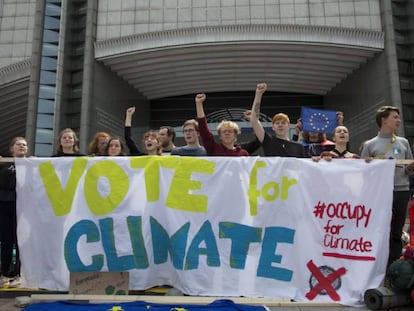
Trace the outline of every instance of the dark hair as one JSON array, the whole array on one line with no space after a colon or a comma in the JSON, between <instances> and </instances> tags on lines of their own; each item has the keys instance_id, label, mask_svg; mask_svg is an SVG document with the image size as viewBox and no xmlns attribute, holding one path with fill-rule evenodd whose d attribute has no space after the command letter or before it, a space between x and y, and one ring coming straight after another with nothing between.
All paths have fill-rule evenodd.
<instances>
[{"instance_id":1,"label":"dark hair","mask_svg":"<svg viewBox=\"0 0 414 311\"><path fill-rule=\"evenodd\" d=\"M311 143L309 138L309 134L310 132L305 131L303 132L302 133L302 137L304 142L309 143ZM320 143L326 140L327 140L326 134L324 133L318 133L318 142Z\"/></svg>"},{"instance_id":2,"label":"dark hair","mask_svg":"<svg viewBox=\"0 0 414 311\"><path fill-rule=\"evenodd\" d=\"M172 135L172 142L174 142L175 141L176 133L174 128L170 126L161 126L160 129L167 129L167 134L170 138Z\"/></svg>"},{"instance_id":3,"label":"dark hair","mask_svg":"<svg viewBox=\"0 0 414 311\"><path fill-rule=\"evenodd\" d=\"M121 147L121 151L119 155L120 156L124 156L126 155L125 151L125 147L123 142L122 142L121 138L116 136L112 136L109 140L107 145L105 149L105 154L108 155L109 155L109 153L110 143L115 140L119 141Z\"/></svg>"},{"instance_id":4,"label":"dark hair","mask_svg":"<svg viewBox=\"0 0 414 311\"><path fill-rule=\"evenodd\" d=\"M376 122L379 128L381 128L382 124L382 118L388 118L388 117L392 111L394 111L398 113L400 115L400 109L394 106L383 106L379 108L376 113Z\"/></svg>"}]
</instances>

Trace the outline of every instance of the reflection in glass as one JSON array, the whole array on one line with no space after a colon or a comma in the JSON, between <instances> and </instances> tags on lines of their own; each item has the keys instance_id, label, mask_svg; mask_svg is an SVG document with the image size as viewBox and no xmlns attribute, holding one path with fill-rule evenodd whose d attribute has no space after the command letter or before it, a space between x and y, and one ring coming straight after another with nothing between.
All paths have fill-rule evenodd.
<instances>
[{"instance_id":1,"label":"reflection in glass","mask_svg":"<svg viewBox=\"0 0 414 311\"><path fill-rule=\"evenodd\" d=\"M40 85L39 90L39 99L53 99L55 98L55 94L56 88L51 86L44 85Z\"/></svg>"},{"instance_id":2,"label":"reflection in glass","mask_svg":"<svg viewBox=\"0 0 414 311\"><path fill-rule=\"evenodd\" d=\"M41 62L41 69L44 70L52 70L56 71L57 67L57 60L56 58L48 57L42 57Z\"/></svg>"},{"instance_id":3,"label":"reflection in glass","mask_svg":"<svg viewBox=\"0 0 414 311\"><path fill-rule=\"evenodd\" d=\"M61 15L61 7L51 3L47 3L49 4L46 4L45 15L50 16L60 17ZM54 1L59 3L62 1Z\"/></svg>"},{"instance_id":4,"label":"reflection in glass","mask_svg":"<svg viewBox=\"0 0 414 311\"><path fill-rule=\"evenodd\" d=\"M56 72L46 71L42 70L40 74L40 82L41 84L56 85Z\"/></svg>"},{"instance_id":5,"label":"reflection in glass","mask_svg":"<svg viewBox=\"0 0 414 311\"><path fill-rule=\"evenodd\" d=\"M52 144L46 144L36 143L35 145L36 155L39 156L48 157L52 155L53 153Z\"/></svg>"},{"instance_id":6,"label":"reflection in glass","mask_svg":"<svg viewBox=\"0 0 414 311\"><path fill-rule=\"evenodd\" d=\"M43 43L42 50L42 55L45 56L58 56L58 46L56 45L45 43Z\"/></svg>"},{"instance_id":7,"label":"reflection in glass","mask_svg":"<svg viewBox=\"0 0 414 311\"><path fill-rule=\"evenodd\" d=\"M54 108L55 103L53 100L39 99L38 104L38 113L54 113Z\"/></svg>"},{"instance_id":8,"label":"reflection in glass","mask_svg":"<svg viewBox=\"0 0 414 311\"><path fill-rule=\"evenodd\" d=\"M49 128L49 129L53 128L53 124L54 116L49 114L38 114L37 117L37 127L40 128Z\"/></svg>"},{"instance_id":9,"label":"reflection in glass","mask_svg":"<svg viewBox=\"0 0 414 311\"><path fill-rule=\"evenodd\" d=\"M36 141L39 143L48 143L52 142L54 138L54 134L52 129L37 129L36 134Z\"/></svg>"},{"instance_id":10,"label":"reflection in glass","mask_svg":"<svg viewBox=\"0 0 414 311\"><path fill-rule=\"evenodd\" d=\"M55 18L47 16L45 16L44 23L44 29L52 29L59 30L60 26L60 19Z\"/></svg>"},{"instance_id":11,"label":"reflection in glass","mask_svg":"<svg viewBox=\"0 0 414 311\"><path fill-rule=\"evenodd\" d=\"M43 33L43 42L46 43L58 43L59 41L59 32L54 31L45 29Z\"/></svg>"}]
</instances>

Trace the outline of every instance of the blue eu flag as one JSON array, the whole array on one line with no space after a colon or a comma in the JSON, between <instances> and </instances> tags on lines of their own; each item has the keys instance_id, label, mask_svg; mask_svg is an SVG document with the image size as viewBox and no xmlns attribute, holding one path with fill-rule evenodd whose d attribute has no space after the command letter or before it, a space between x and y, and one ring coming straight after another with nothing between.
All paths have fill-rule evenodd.
<instances>
[{"instance_id":1,"label":"blue eu flag","mask_svg":"<svg viewBox=\"0 0 414 311\"><path fill-rule=\"evenodd\" d=\"M336 111L316 109L306 107L302 107L301 112L301 116L303 131L319 133L323 133L332 134L337 126L337 113Z\"/></svg>"}]
</instances>

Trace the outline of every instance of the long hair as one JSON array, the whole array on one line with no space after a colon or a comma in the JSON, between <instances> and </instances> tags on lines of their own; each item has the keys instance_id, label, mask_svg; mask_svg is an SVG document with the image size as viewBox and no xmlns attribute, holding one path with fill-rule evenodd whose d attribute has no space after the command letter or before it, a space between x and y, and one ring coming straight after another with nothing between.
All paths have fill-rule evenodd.
<instances>
[{"instance_id":1,"label":"long hair","mask_svg":"<svg viewBox=\"0 0 414 311\"><path fill-rule=\"evenodd\" d=\"M100 137L101 138L106 138L109 140L111 137L108 133L104 132L97 132L94 137L93 139L89 144L88 149L89 153L97 155L99 154L99 150L98 145Z\"/></svg>"},{"instance_id":2,"label":"long hair","mask_svg":"<svg viewBox=\"0 0 414 311\"><path fill-rule=\"evenodd\" d=\"M122 142L121 138L116 136L112 136L109 140L107 145L105 149L105 155L109 155L109 151L110 145L112 141L119 141L121 148L121 150L118 156L124 156L126 155L124 143Z\"/></svg>"},{"instance_id":3,"label":"long hair","mask_svg":"<svg viewBox=\"0 0 414 311\"><path fill-rule=\"evenodd\" d=\"M74 139L73 151L76 153L79 151L78 143L79 141L76 134L73 129L69 128L65 128L59 133L58 140L59 147L58 148L58 152L63 153L63 150L60 142L62 137L65 133L71 133Z\"/></svg>"}]
</instances>

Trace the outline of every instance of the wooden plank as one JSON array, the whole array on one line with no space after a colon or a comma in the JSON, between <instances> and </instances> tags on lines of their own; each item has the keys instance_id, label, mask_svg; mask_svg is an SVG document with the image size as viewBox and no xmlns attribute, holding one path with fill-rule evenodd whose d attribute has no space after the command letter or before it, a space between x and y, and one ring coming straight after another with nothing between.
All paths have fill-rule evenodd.
<instances>
[{"instance_id":1,"label":"wooden plank","mask_svg":"<svg viewBox=\"0 0 414 311\"><path fill-rule=\"evenodd\" d=\"M0 163L12 163L14 162L14 158L12 157L4 157L0 156Z\"/></svg>"},{"instance_id":2,"label":"wooden plank","mask_svg":"<svg viewBox=\"0 0 414 311\"><path fill-rule=\"evenodd\" d=\"M216 300L227 299L234 301L235 303L249 305L256 305L272 307L340 307L341 305L337 303L311 302L293 302L286 298L260 298L238 297L223 297L213 296L209 297L203 296L165 296L143 295L83 295L61 294L34 294L30 296L31 300L31 303L57 301L73 301L94 303L115 302L144 301L151 303L174 304L208 304Z\"/></svg>"}]
</instances>

